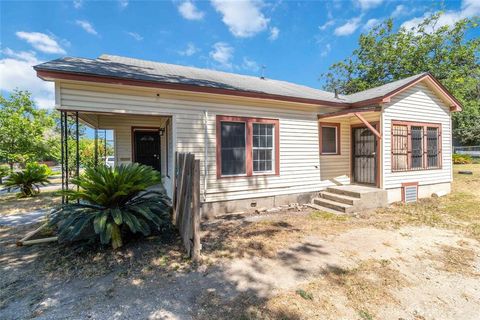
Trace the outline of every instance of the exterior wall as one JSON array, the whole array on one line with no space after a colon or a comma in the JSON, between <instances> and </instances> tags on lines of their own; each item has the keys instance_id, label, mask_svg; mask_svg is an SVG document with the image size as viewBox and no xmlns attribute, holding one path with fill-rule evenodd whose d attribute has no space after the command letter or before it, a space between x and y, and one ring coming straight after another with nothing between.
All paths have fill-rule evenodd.
<instances>
[{"instance_id":1,"label":"exterior wall","mask_svg":"<svg viewBox=\"0 0 480 320\"><path fill-rule=\"evenodd\" d=\"M201 190L205 197L203 202L214 202L314 192L319 191L333 183L327 180L322 181L320 177L318 131L317 116L319 112L332 112L327 108L320 108L316 106L268 101L252 102L238 98L230 102L204 95L192 101L184 97L176 97L157 89L123 87L108 85L86 85L78 83L62 82L56 86L60 91L56 108L97 112L121 113L126 122L121 123L114 115L100 115L100 124L116 126L117 149L122 150L118 157L131 157L129 134L132 123L129 119L138 119L127 114L140 114L154 116L172 116L174 151L194 153L201 162ZM280 175L227 178L216 179L216 115L241 116L279 119L280 133ZM140 121L145 124L151 122L144 122L145 117ZM349 130L346 126L343 130Z\"/></svg>"},{"instance_id":2,"label":"exterior wall","mask_svg":"<svg viewBox=\"0 0 480 320\"><path fill-rule=\"evenodd\" d=\"M400 190L401 184L407 182L418 182L420 187L419 190L430 190L422 187L437 184L450 184L452 180L452 175L451 118L449 106L442 101L428 86L422 83L419 83L400 93L393 98L391 102L385 105L382 115L383 133L383 152L384 156L383 167L383 187L388 190L393 189ZM438 123L442 124L442 169L421 170L401 172L392 172L391 167L391 128L392 120L399 120L415 122ZM389 202L398 201L398 191L389 191Z\"/></svg>"},{"instance_id":3,"label":"exterior wall","mask_svg":"<svg viewBox=\"0 0 480 320\"><path fill-rule=\"evenodd\" d=\"M451 192L451 183L436 183L438 184L426 185L420 185L418 189L418 198L426 198L431 197L434 193L444 195L442 194L447 194ZM388 203L398 202L402 201L402 188L393 188L387 190L388 194Z\"/></svg>"}]
</instances>

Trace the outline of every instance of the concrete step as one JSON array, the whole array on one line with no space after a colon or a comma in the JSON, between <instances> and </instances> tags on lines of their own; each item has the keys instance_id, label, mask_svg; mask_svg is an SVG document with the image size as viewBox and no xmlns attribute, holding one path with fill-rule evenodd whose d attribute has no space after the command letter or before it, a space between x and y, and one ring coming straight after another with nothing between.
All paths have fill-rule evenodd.
<instances>
[{"instance_id":1,"label":"concrete step","mask_svg":"<svg viewBox=\"0 0 480 320\"><path fill-rule=\"evenodd\" d=\"M348 197L357 198L357 199L361 198L361 194L360 192L346 189L342 189L334 187L328 187L326 191L331 193L348 196Z\"/></svg>"},{"instance_id":2,"label":"concrete step","mask_svg":"<svg viewBox=\"0 0 480 320\"><path fill-rule=\"evenodd\" d=\"M314 198L313 201L314 204L331 209L343 213L347 213L351 211L352 206L347 204L322 198Z\"/></svg>"},{"instance_id":3,"label":"concrete step","mask_svg":"<svg viewBox=\"0 0 480 320\"><path fill-rule=\"evenodd\" d=\"M355 200L356 201L360 201L359 198L355 197L351 197L343 194L333 193L327 191L323 191L319 193L320 197L325 199L334 201L350 205L354 205Z\"/></svg>"},{"instance_id":4,"label":"concrete step","mask_svg":"<svg viewBox=\"0 0 480 320\"><path fill-rule=\"evenodd\" d=\"M321 206L314 203L308 203L307 206L309 206L309 207L319 211L326 212L338 215L345 215L345 213L340 211L331 209L327 207Z\"/></svg>"}]
</instances>

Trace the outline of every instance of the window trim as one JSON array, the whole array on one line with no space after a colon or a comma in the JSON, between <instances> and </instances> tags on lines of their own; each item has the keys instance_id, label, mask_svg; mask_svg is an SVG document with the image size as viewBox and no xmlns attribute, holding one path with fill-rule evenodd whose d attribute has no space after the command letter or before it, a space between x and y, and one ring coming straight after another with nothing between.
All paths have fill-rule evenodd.
<instances>
[{"instance_id":1,"label":"window trim","mask_svg":"<svg viewBox=\"0 0 480 320\"><path fill-rule=\"evenodd\" d=\"M414 171L435 170L439 170L443 168L443 163L442 159L443 155L442 144L442 124L438 123L418 122L410 121L392 120L391 127L390 153L391 155L391 172L405 172ZM400 126L407 126L407 169L394 169L393 166L394 160L393 147L394 131L393 129L395 125ZM411 138L411 127L423 127L422 144L422 168L411 168L412 163L411 156L412 151ZM438 138L437 142L438 156L438 165L434 167L430 167L428 166L427 129L430 128L436 128L438 131Z\"/></svg>"},{"instance_id":2,"label":"window trim","mask_svg":"<svg viewBox=\"0 0 480 320\"><path fill-rule=\"evenodd\" d=\"M339 123L323 122L319 122L319 147L320 155L325 156L337 155L341 155L341 124ZM327 152L323 152L323 145L322 128L325 127L331 127L329 128L335 127L336 131L336 151L335 153Z\"/></svg>"},{"instance_id":3,"label":"window trim","mask_svg":"<svg viewBox=\"0 0 480 320\"><path fill-rule=\"evenodd\" d=\"M243 117L234 116L216 115L216 171L217 179L233 178L266 176L271 175L279 175L280 163L280 156L279 121L278 119ZM246 174L234 175L222 175L221 164L221 122L244 122L246 125L246 146L245 144L246 152ZM257 173L253 172L253 123L274 124L274 163L273 170L269 172L259 172Z\"/></svg>"}]
</instances>

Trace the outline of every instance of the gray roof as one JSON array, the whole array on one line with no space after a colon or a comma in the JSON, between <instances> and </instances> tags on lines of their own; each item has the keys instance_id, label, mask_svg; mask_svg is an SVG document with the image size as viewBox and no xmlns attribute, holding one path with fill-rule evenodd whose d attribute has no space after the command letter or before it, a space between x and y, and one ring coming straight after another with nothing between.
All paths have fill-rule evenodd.
<instances>
[{"instance_id":1,"label":"gray roof","mask_svg":"<svg viewBox=\"0 0 480 320\"><path fill-rule=\"evenodd\" d=\"M357 102L382 97L386 94L425 74L421 74L397 81L378 87L349 95L340 95L337 99L333 93L284 81L275 80L205 69L156 62L111 55L102 55L96 59L92 59L69 57L61 58L40 64L34 67L37 70L52 71L99 76L105 76L124 79L149 81L172 84L183 84L255 93L259 93L289 97L345 104Z\"/></svg>"},{"instance_id":2,"label":"gray roof","mask_svg":"<svg viewBox=\"0 0 480 320\"><path fill-rule=\"evenodd\" d=\"M378 98L383 97L387 95L393 91L406 85L428 74L427 72L415 75L399 80L395 81L376 87L348 95L347 98L351 104L352 103Z\"/></svg>"}]
</instances>

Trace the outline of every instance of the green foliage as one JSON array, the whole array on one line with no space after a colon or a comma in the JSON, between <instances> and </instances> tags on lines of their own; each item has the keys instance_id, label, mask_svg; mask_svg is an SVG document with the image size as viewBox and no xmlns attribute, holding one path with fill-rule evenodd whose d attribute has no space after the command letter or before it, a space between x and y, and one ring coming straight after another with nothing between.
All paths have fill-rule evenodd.
<instances>
[{"instance_id":1,"label":"green foliage","mask_svg":"<svg viewBox=\"0 0 480 320\"><path fill-rule=\"evenodd\" d=\"M387 20L367 33L360 36L358 46L349 58L332 65L326 75L326 82L325 89L332 91L337 87L342 93L349 94L367 89L427 71L433 74L463 105L463 112L453 114L455 138L464 145L475 145L480 144L480 66L479 61L480 37L469 37L468 33L478 28L478 18L460 20L452 26L435 27L441 17L441 13L425 18L418 26L408 30L404 28L395 31L392 19Z\"/></svg>"},{"instance_id":2,"label":"green foliage","mask_svg":"<svg viewBox=\"0 0 480 320\"><path fill-rule=\"evenodd\" d=\"M303 299L308 300L313 300L313 295L309 292L306 291L302 289L298 289L297 291L296 289L296 293L302 297Z\"/></svg>"},{"instance_id":3,"label":"green foliage","mask_svg":"<svg viewBox=\"0 0 480 320\"><path fill-rule=\"evenodd\" d=\"M468 155L458 154L453 154L452 159L453 157L453 163L456 164L471 164L473 163L473 159L472 156Z\"/></svg>"},{"instance_id":4,"label":"green foliage","mask_svg":"<svg viewBox=\"0 0 480 320\"><path fill-rule=\"evenodd\" d=\"M47 128L53 128L54 122L52 117L44 110L40 110L36 108L29 92L25 91L13 91L8 99L0 95L0 159L4 158L12 167L15 162L25 163L29 161L39 160L39 155L49 148L48 141L44 139Z\"/></svg>"},{"instance_id":5,"label":"green foliage","mask_svg":"<svg viewBox=\"0 0 480 320\"><path fill-rule=\"evenodd\" d=\"M91 230L93 235L98 235L102 244L111 244L114 249L123 246L122 234L129 232L134 233L139 232L146 236L150 234L152 228L160 229L169 223L171 206L170 201L164 191L145 191L150 187L161 183L161 177L159 172L150 167L135 163L111 168L101 165L95 168L87 168L82 176L71 181L79 187L79 191L70 190L66 193L71 201L79 200L79 203L65 205L52 213L51 226L59 224L59 239L65 241L76 241Z\"/></svg>"},{"instance_id":6,"label":"green foliage","mask_svg":"<svg viewBox=\"0 0 480 320\"><path fill-rule=\"evenodd\" d=\"M51 170L45 165L40 165L37 163L29 163L23 171L15 172L11 174L5 182L6 187L9 191L13 189L19 189L18 197L30 197L35 195L40 192L39 185L45 185L49 182L48 178L51 174Z\"/></svg>"},{"instance_id":7,"label":"green foliage","mask_svg":"<svg viewBox=\"0 0 480 320\"><path fill-rule=\"evenodd\" d=\"M2 179L8 175L9 175L10 171L10 169L8 165L0 165L0 184L2 183Z\"/></svg>"}]
</instances>

